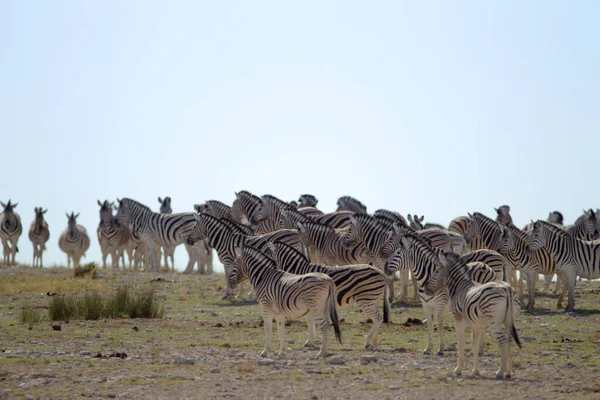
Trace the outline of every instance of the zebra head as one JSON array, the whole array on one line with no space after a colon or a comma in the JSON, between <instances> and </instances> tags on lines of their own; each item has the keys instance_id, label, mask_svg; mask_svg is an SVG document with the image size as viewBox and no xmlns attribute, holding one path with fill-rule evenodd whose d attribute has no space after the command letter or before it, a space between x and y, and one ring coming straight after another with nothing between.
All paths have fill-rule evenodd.
<instances>
[{"instance_id":1,"label":"zebra head","mask_svg":"<svg viewBox=\"0 0 600 400\"><path fill-rule=\"evenodd\" d=\"M196 222L192 231L188 237L187 236L186 243L191 246L192 246L198 241L205 239L207 236L206 221L209 216L205 214L196 215Z\"/></svg>"},{"instance_id":2,"label":"zebra head","mask_svg":"<svg viewBox=\"0 0 600 400\"><path fill-rule=\"evenodd\" d=\"M289 204L293 209L297 209L299 205L298 204L295 200L293 200L289 202Z\"/></svg>"},{"instance_id":3,"label":"zebra head","mask_svg":"<svg viewBox=\"0 0 600 400\"><path fill-rule=\"evenodd\" d=\"M202 204L194 204L194 210L195 210L197 214L201 214L207 211L208 207L206 203Z\"/></svg>"},{"instance_id":4,"label":"zebra head","mask_svg":"<svg viewBox=\"0 0 600 400\"><path fill-rule=\"evenodd\" d=\"M599 235L596 213L591 208L587 211L584 210L585 226L585 230L588 236L593 240L597 239Z\"/></svg>"},{"instance_id":5,"label":"zebra head","mask_svg":"<svg viewBox=\"0 0 600 400\"><path fill-rule=\"evenodd\" d=\"M502 232L500 239L500 243L498 249L498 253L505 257L507 257L511 250L516 247L516 242L515 237L513 233L509 227L503 227Z\"/></svg>"},{"instance_id":6,"label":"zebra head","mask_svg":"<svg viewBox=\"0 0 600 400\"><path fill-rule=\"evenodd\" d=\"M70 215L66 212L66 216L68 219L68 227L69 235L73 235L74 232L78 231L76 219L79 217L79 213L76 214L75 215L73 211Z\"/></svg>"},{"instance_id":7,"label":"zebra head","mask_svg":"<svg viewBox=\"0 0 600 400\"><path fill-rule=\"evenodd\" d=\"M127 199L118 199L117 197L118 208L113 220L116 227L118 228L122 226L128 226L132 219L132 203Z\"/></svg>"},{"instance_id":8,"label":"zebra head","mask_svg":"<svg viewBox=\"0 0 600 400\"><path fill-rule=\"evenodd\" d=\"M564 218L562 213L558 211L551 211L553 212L549 212L549 215L547 219L547 222L552 223L550 224L564 225Z\"/></svg>"},{"instance_id":9,"label":"zebra head","mask_svg":"<svg viewBox=\"0 0 600 400\"><path fill-rule=\"evenodd\" d=\"M297 265L298 261L305 265L309 264L310 262L305 255L301 253L291 246L281 242L275 242L269 241L267 245L270 252L269 256L274 260L277 267L285 270L284 266Z\"/></svg>"},{"instance_id":10,"label":"zebra head","mask_svg":"<svg viewBox=\"0 0 600 400\"><path fill-rule=\"evenodd\" d=\"M407 225L401 225L394 223L391 231L387 232L385 241L381 247L379 253L379 257L383 259L390 259L399 248L402 247L402 238L407 235L411 235L415 233L415 231Z\"/></svg>"},{"instance_id":11,"label":"zebra head","mask_svg":"<svg viewBox=\"0 0 600 400\"><path fill-rule=\"evenodd\" d=\"M316 207L318 203L318 199L313 195L309 194L304 194L300 195L298 200L299 206L300 207Z\"/></svg>"},{"instance_id":12,"label":"zebra head","mask_svg":"<svg viewBox=\"0 0 600 400\"><path fill-rule=\"evenodd\" d=\"M161 204L160 209L160 213L163 214L171 214L173 211L171 207L171 198L168 196L163 199L162 200L159 196L157 201Z\"/></svg>"},{"instance_id":13,"label":"zebra head","mask_svg":"<svg viewBox=\"0 0 600 400\"><path fill-rule=\"evenodd\" d=\"M543 221L538 220L535 223L532 219L532 230L529 236L529 240L526 248L529 253L532 253L542 248L546 245L546 233L543 227Z\"/></svg>"},{"instance_id":14,"label":"zebra head","mask_svg":"<svg viewBox=\"0 0 600 400\"><path fill-rule=\"evenodd\" d=\"M496 221L502 225L508 225L512 223L512 217L510 214L510 206L506 205L502 205L497 208L493 208L497 212Z\"/></svg>"},{"instance_id":15,"label":"zebra head","mask_svg":"<svg viewBox=\"0 0 600 400\"><path fill-rule=\"evenodd\" d=\"M336 211L350 211L356 213L367 213L367 207L361 202L355 198L348 196L343 196L338 199L337 203L337 207Z\"/></svg>"},{"instance_id":16,"label":"zebra head","mask_svg":"<svg viewBox=\"0 0 600 400\"><path fill-rule=\"evenodd\" d=\"M43 227L44 219L44 215L47 211L47 209L43 211L42 207L36 207L35 209L34 207L35 217L36 228L40 229Z\"/></svg>"},{"instance_id":17,"label":"zebra head","mask_svg":"<svg viewBox=\"0 0 600 400\"><path fill-rule=\"evenodd\" d=\"M408 255L408 251L412 245L414 238L410 235L405 236L401 236L399 245L388 260L385 266L384 271L387 275L392 275L401 270L408 268L409 264Z\"/></svg>"},{"instance_id":18,"label":"zebra head","mask_svg":"<svg viewBox=\"0 0 600 400\"><path fill-rule=\"evenodd\" d=\"M111 228L113 223L113 216L112 212L114 204L114 202L109 204L108 199L101 203L99 199L97 202L100 207L99 213L101 225L102 223L106 229Z\"/></svg>"},{"instance_id":19,"label":"zebra head","mask_svg":"<svg viewBox=\"0 0 600 400\"><path fill-rule=\"evenodd\" d=\"M7 204L0 202L0 204L4 209L4 211L5 215L14 213L13 212L13 209L17 207L18 203L16 203L12 204L10 198Z\"/></svg>"},{"instance_id":20,"label":"zebra head","mask_svg":"<svg viewBox=\"0 0 600 400\"><path fill-rule=\"evenodd\" d=\"M275 268L274 262L269 258L259 251L253 248L247 246L241 247L235 246L235 260L233 265L227 278L228 285L230 289L235 289L239 284L248 279L249 279L250 271L253 267L263 268L263 264L269 261L269 265L273 268Z\"/></svg>"},{"instance_id":21,"label":"zebra head","mask_svg":"<svg viewBox=\"0 0 600 400\"><path fill-rule=\"evenodd\" d=\"M297 227L297 222L307 222L311 220L299 212L294 210L282 209L279 214L279 221L278 225L280 229L293 229Z\"/></svg>"}]
</instances>

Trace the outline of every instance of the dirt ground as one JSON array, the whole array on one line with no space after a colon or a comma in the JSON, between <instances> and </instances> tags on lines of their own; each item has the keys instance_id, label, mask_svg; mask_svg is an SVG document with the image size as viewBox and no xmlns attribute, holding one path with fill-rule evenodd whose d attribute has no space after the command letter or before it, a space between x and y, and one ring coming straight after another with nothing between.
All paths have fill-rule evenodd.
<instances>
[{"instance_id":1,"label":"dirt ground","mask_svg":"<svg viewBox=\"0 0 600 400\"><path fill-rule=\"evenodd\" d=\"M324 360L313 359L319 349L302 348L306 337L306 321L293 321L286 328L287 354L281 359L274 354L266 359L258 357L264 345L264 333L256 303L220 301L223 275L204 276L167 273L152 274L105 270L98 279L71 279L71 272L63 268L37 269L18 267L0 269L0 398L54 399L83 398L211 399L216 398L247 399L398 399L411 398L476 399L495 398L600 399L600 282L583 282L578 285L574 317L556 309L556 295L541 295L536 298L536 310L532 313L522 311L516 325L523 344L522 350L513 345L514 378L507 380L493 379L500 359L498 349L488 334L479 377L471 377L472 356L468 355L466 369L461 378L451 375L456 362L453 319L447 314L444 336L448 348L445 357L422 355L427 340L425 326L406 323L409 318L423 319L424 315L419 302L394 305L391 324L382 326L378 351L364 351L364 337L370 325L356 307L341 309L343 344L333 342L330 349L333 355ZM87 321L20 323L21 308L26 305L38 307L45 316L51 293L82 292L88 290L110 291L123 283L137 286L153 285L166 312L163 319L122 319ZM61 331L52 330L53 324L60 325ZM439 343L436 331L433 344Z\"/></svg>"}]
</instances>

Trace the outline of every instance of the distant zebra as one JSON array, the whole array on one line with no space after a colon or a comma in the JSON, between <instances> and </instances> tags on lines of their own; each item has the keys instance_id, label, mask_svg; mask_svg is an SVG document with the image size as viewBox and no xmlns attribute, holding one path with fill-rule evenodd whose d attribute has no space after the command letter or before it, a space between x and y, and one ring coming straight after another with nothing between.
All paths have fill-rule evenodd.
<instances>
[{"instance_id":1,"label":"distant zebra","mask_svg":"<svg viewBox=\"0 0 600 400\"><path fill-rule=\"evenodd\" d=\"M535 251L544 248L551 254L558 268L565 276L569 291L568 300L567 311L574 311L575 301L574 293L577 275L589 279L596 279L600 278L600 242L596 241L583 241L573 237L560 228L544 221L538 220L533 225L533 229L530 235L528 245L528 251ZM563 299L564 291L559 300Z\"/></svg>"},{"instance_id":2,"label":"distant zebra","mask_svg":"<svg viewBox=\"0 0 600 400\"><path fill-rule=\"evenodd\" d=\"M22 226L19 215L13 209L17 207L18 203L12 204L10 199L7 204L0 202L0 205L5 209L0 215L0 239L3 245L3 253L4 257L3 261L4 265L16 265L16 253L19 251L17 246L19 238L22 233Z\"/></svg>"},{"instance_id":3,"label":"distant zebra","mask_svg":"<svg viewBox=\"0 0 600 400\"><path fill-rule=\"evenodd\" d=\"M538 274L542 274L546 276L551 276L556 272L556 265L551 255L544 249L539 249L532 253L527 251L527 247L529 240L529 235L511 223L503 227L499 251L513 267L520 269L522 275L526 275L527 279L528 295L528 300L527 309L532 310L535 304L535 288L536 278ZM522 285L518 286L519 299L523 305L524 298ZM562 279L562 272L558 275ZM558 307L561 307L559 302Z\"/></svg>"},{"instance_id":4,"label":"distant zebra","mask_svg":"<svg viewBox=\"0 0 600 400\"><path fill-rule=\"evenodd\" d=\"M146 262L148 268L153 271L157 271L159 266L157 254L157 250L158 246L174 247L184 242L193 230L196 223L196 213L179 213L167 215L153 212L146 206L132 199L125 198L118 201L119 205L117 213L115 217L115 224L117 227L130 225L134 236L138 237L146 244L146 253L149 258Z\"/></svg>"},{"instance_id":5,"label":"distant zebra","mask_svg":"<svg viewBox=\"0 0 600 400\"><path fill-rule=\"evenodd\" d=\"M460 216L453 219L450 223L448 227L448 231L453 232L459 234L464 237L467 243L467 251L473 251L486 248L482 242L481 239L475 238L469 238L465 237L465 233L467 229L470 219L468 216Z\"/></svg>"},{"instance_id":6,"label":"distant zebra","mask_svg":"<svg viewBox=\"0 0 600 400\"><path fill-rule=\"evenodd\" d=\"M68 222L67 228L60 234L58 243L61 250L67 254L68 260L67 264L70 268L70 260L73 261L74 274L76 275L78 268L79 270L81 257L84 256L90 245L90 240L86 230L83 226L76 223L79 213L75 215L72 211L71 215L67 214Z\"/></svg>"},{"instance_id":7,"label":"distant zebra","mask_svg":"<svg viewBox=\"0 0 600 400\"><path fill-rule=\"evenodd\" d=\"M418 215L410 216L412 215L408 214L407 217L409 221L409 226L415 230L432 229L446 230L446 229L443 225L434 223L427 223L423 224L424 216L423 214L419 219Z\"/></svg>"},{"instance_id":8,"label":"distant zebra","mask_svg":"<svg viewBox=\"0 0 600 400\"><path fill-rule=\"evenodd\" d=\"M265 195L261 197L261 205L254 214L254 218L257 222L256 230L256 234L263 234L275 231L279 229L280 213L284 210L297 211L290 204L271 195Z\"/></svg>"},{"instance_id":9,"label":"distant zebra","mask_svg":"<svg viewBox=\"0 0 600 400\"><path fill-rule=\"evenodd\" d=\"M510 206L506 205L502 205L497 208L494 208L497 214L496 221L502 225L506 225L514 223L513 222L512 217L510 214Z\"/></svg>"},{"instance_id":10,"label":"distant zebra","mask_svg":"<svg viewBox=\"0 0 600 400\"><path fill-rule=\"evenodd\" d=\"M46 243L50 237L48 224L44 219L44 214L48 211L41 208L43 207L34 207L35 219L31 224L28 236L33 245L33 261L32 266L43 268L43 253L46 249Z\"/></svg>"},{"instance_id":11,"label":"distant zebra","mask_svg":"<svg viewBox=\"0 0 600 400\"><path fill-rule=\"evenodd\" d=\"M438 251L431 247L427 241L415 234L402 236L402 244L394 253L387 263L385 269L387 273L411 269L418 282L418 295L421 300L422 306L427 318L428 336L428 344L423 354L431 354L433 346L433 338L434 316L440 337L440 344L438 355L444 355L444 341L443 337L444 325L444 313L448 298L447 288L441 287L431 293L425 292L425 287L439 268L439 263L437 255ZM471 258L470 271L472 271L471 279L484 283L497 279L496 275L493 270L475 258Z\"/></svg>"},{"instance_id":12,"label":"distant zebra","mask_svg":"<svg viewBox=\"0 0 600 400\"><path fill-rule=\"evenodd\" d=\"M371 262L373 258L361 243L349 246L345 245L343 235L327 225L311 221L298 223L298 231L302 241L316 256L317 263L328 266L346 265L355 264L365 264Z\"/></svg>"},{"instance_id":13,"label":"distant zebra","mask_svg":"<svg viewBox=\"0 0 600 400\"><path fill-rule=\"evenodd\" d=\"M510 378L512 366L510 346L512 337L519 347L521 346L514 323L515 316L518 312L519 306L514 289L506 282L490 282L483 285L472 281L467 265L459 255L452 253L441 252L438 254L440 269L427 283L424 290L426 294L434 294L442 287L447 286L450 299L450 309L455 318L455 327L457 338L458 364L454 371L455 375L461 375L464 366L465 338L465 326L470 326L473 332L473 375L479 375L479 352L474 350L479 348L483 333L489 327L492 335L498 343L501 354L500 368L496 373L497 378ZM503 324L507 332L502 329Z\"/></svg>"},{"instance_id":14,"label":"distant zebra","mask_svg":"<svg viewBox=\"0 0 600 400\"><path fill-rule=\"evenodd\" d=\"M169 267L168 259L171 258L171 263L172 271L175 271L174 260L174 254L176 246L169 245L165 246L161 246L164 257L164 264L168 271ZM163 199L160 197L158 197L158 201L161 205L159 210L161 214L170 215L173 211L171 207L171 198L168 196Z\"/></svg>"},{"instance_id":15,"label":"distant zebra","mask_svg":"<svg viewBox=\"0 0 600 400\"><path fill-rule=\"evenodd\" d=\"M187 245L194 245L197 241L206 239L210 247L214 248L217 252L219 259L223 265L226 279L229 275L235 261L235 247L250 246L262 251L268 251L267 243L270 241L277 241L285 243L293 247L302 253L307 255L307 250L296 230L280 230L263 235L257 236L247 236L238 228L225 219L218 219L208 214L197 215L197 222L186 238ZM233 289L227 285L223 299L232 299L235 293Z\"/></svg>"},{"instance_id":16,"label":"distant zebra","mask_svg":"<svg viewBox=\"0 0 600 400\"><path fill-rule=\"evenodd\" d=\"M100 218L100 222L97 230L97 234L102 254L103 267L106 268L106 259L110 253L113 268L118 267L120 258L123 257L123 268L125 265L124 254L127 253L129 258L129 266L132 267L133 257L135 246L131 238L131 234L128 228L124 226L119 227L115 227L112 211L114 203L109 203L107 199L103 202L97 201L100 208L99 212Z\"/></svg>"},{"instance_id":17,"label":"distant zebra","mask_svg":"<svg viewBox=\"0 0 600 400\"><path fill-rule=\"evenodd\" d=\"M285 353L287 346L285 339L285 319L296 319L306 316L309 327L313 324L318 325L322 333L322 345L317 357L326 357L328 348L328 335L332 324L338 341L342 342L335 298L335 284L330 277L322 273L311 273L303 275L296 275L277 269L274 261L259 251L249 247L240 248L236 247L236 263L228 279L230 285L234 287L243 281L249 279L256 293L263 317L265 336L265 347L260 356L266 357L272 351L272 320L276 318L280 345L280 356Z\"/></svg>"},{"instance_id":18,"label":"distant zebra","mask_svg":"<svg viewBox=\"0 0 600 400\"><path fill-rule=\"evenodd\" d=\"M261 198L247 191L235 192L236 198L232 205L232 210L231 210L233 218L244 222L244 218L250 225L256 226L260 222L257 217L257 213L262 206Z\"/></svg>"},{"instance_id":19,"label":"distant zebra","mask_svg":"<svg viewBox=\"0 0 600 400\"><path fill-rule=\"evenodd\" d=\"M382 321L386 323L389 322L390 305L385 294L385 278L382 271L366 264L332 267L315 264L311 264L307 258L293 248L283 243L268 242L268 246L272 253L272 258L280 269L290 273L300 275L313 272L319 272L324 273L331 277L335 283L336 289L336 300L338 308L355 304L359 306L363 314L372 319L373 325L366 338L365 349L372 349L376 347L379 327ZM314 338L314 326L309 326L309 338L305 346L312 345ZM383 320L379 312L379 303L383 299Z\"/></svg>"},{"instance_id":20,"label":"distant zebra","mask_svg":"<svg viewBox=\"0 0 600 400\"><path fill-rule=\"evenodd\" d=\"M338 199L337 204L337 211L350 211L356 213L367 213L367 207L357 199L350 196L343 196Z\"/></svg>"}]
</instances>

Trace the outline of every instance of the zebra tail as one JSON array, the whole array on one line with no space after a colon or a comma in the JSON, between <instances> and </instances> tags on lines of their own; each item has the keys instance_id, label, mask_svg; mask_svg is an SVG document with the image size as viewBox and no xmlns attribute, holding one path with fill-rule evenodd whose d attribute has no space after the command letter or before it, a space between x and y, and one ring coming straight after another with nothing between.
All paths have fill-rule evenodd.
<instances>
[{"instance_id":1,"label":"zebra tail","mask_svg":"<svg viewBox=\"0 0 600 400\"><path fill-rule=\"evenodd\" d=\"M329 316L335 332L335 335L339 343L342 344L341 332L337 310L335 296L335 285L332 281L329 287L329 291L327 300L329 308Z\"/></svg>"},{"instance_id":2,"label":"zebra tail","mask_svg":"<svg viewBox=\"0 0 600 400\"><path fill-rule=\"evenodd\" d=\"M389 291L388 285L386 284L385 286L385 290L383 302L383 322L385 323L389 323L390 321L390 312Z\"/></svg>"},{"instance_id":3,"label":"zebra tail","mask_svg":"<svg viewBox=\"0 0 600 400\"><path fill-rule=\"evenodd\" d=\"M521 342L520 342L514 322L514 293L515 295L514 289L510 288L509 289L508 303L506 321L506 326L507 330L514 340L519 347L522 348Z\"/></svg>"},{"instance_id":4,"label":"zebra tail","mask_svg":"<svg viewBox=\"0 0 600 400\"><path fill-rule=\"evenodd\" d=\"M19 249L17 245L16 248L16 252L19 252Z\"/></svg>"}]
</instances>

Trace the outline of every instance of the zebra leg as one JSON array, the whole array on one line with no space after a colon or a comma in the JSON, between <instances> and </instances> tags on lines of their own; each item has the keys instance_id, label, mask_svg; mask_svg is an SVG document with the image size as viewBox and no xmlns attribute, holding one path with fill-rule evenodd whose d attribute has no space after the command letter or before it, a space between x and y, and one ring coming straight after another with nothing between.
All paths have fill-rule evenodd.
<instances>
[{"instance_id":1,"label":"zebra leg","mask_svg":"<svg viewBox=\"0 0 600 400\"><path fill-rule=\"evenodd\" d=\"M387 286L388 290L388 299L390 303L392 303L394 296L394 279L395 275L391 275L385 274L385 285Z\"/></svg>"},{"instance_id":2,"label":"zebra leg","mask_svg":"<svg viewBox=\"0 0 600 400\"><path fill-rule=\"evenodd\" d=\"M505 375L507 362L508 342L508 337L504 332L502 328L502 323L496 323L495 321L491 321L490 328L492 335L498 343L501 354L500 368L496 373L496 379L503 379Z\"/></svg>"},{"instance_id":3,"label":"zebra leg","mask_svg":"<svg viewBox=\"0 0 600 400\"><path fill-rule=\"evenodd\" d=\"M43 268L43 253L45 244L40 246L39 259L39 267L42 268Z\"/></svg>"},{"instance_id":4,"label":"zebra leg","mask_svg":"<svg viewBox=\"0 0 600 400\"><path fill-rule=\"evenodd\" d=\"M401 286L400 301L405 301L407 297L409 273L408 269L404 269L400 272L401 280Z\"/></svg>"},{"instance_id":5,"label":"zebra leg","mask_svg":"<svg viewBox=\"0 0 600 400\"><path fill-rule=\"evenodd\" d=\"M359 304L363 314L369 316L372 321L372 327L366 337L365 346L366 350L372 350L376 348L378 333L379 328L382 322L382 318L379 312L378 306L379 300L374 302Z\"/></svg>"},{"instance_id":6,"label":"zebra leg","mask_svg":"<svg viewBox=\"0 0 600 400\"><path fill-rule=\"evenodd\" d=\"M528 295L528 299L527 310L532 311L535 304L535 275L537 275L537 271L533 271L529 270L525 272L527 276Z\"/></svg>"},{"instance_id":7,"label":"zebra leg","mask_svg":"<svg viewBox=\"0 0 600 400\"><path fill-rule=\"evenodd\" d=\"M444 318L445 305L442 301L437 306L436 324L438 329L438 332L440 340L440 346L438 352L438 356L444 356L444 351L445 347L444 340L444 328L445 316ZM433 318L432 321L428 326L432 326L432 332L433 330ZM433 331L431 335L433 338ZM432 316L433 317L433 313Z\"/></svg>"},{"instance_id":8,"label":"zebra leg","mask_svg":"<svg viewBox=\"0 0 600 400\"><path fill-rule=\"evenodd\" d=\"M316 325L315 321L313 317L307 317L308 333L308 338L306 342L304 343L304 347L314 347L314 339L316 327Z\"/></svg>"},{"instance_id":9,"label":"zebra leg","mask_svg":"<svg viewBox=\"0 0 600 400\"><path fill-rule=\"evenodd\" d=\"M566 312L574 312L575 300L575 296L576 276L577 278L575 267L574 265L568 265L562 270L565 276L569 291L568 296L568 302Z\"/></svg>"},{"instance_id":10,"label":"zebra leg","mask_svg":"<svg viewBox=\"0 0 600 400\"><path fill-rule=\"evenodd\" d=\"M328 346L328 338L331 326L329 322L325 319L323 315L319 315L319 316L315 318L315 322L319 324L322 335L322 341L321 348L319 352L315 358L324 358L327 356Z\"/></svg>"},{"instance_id":11,"label":"zebra leg","mask_svg":"<svg viewBox=\"0 0 600 400\"><path fill-rule=\"evenodd\" d=\"M186 268L183 272L183 274L189 274L193 272L193 270L195 263L194 250L191 246L186 243L185 246L189 258L188 263Z\"/></svg>"},{"instance_id":12,"label":"zebra leg","mask_svg":"<svg viewBox=\"0 0 600 400\"><path fill-rule=\"evenodd\" d=\"M212 274L213 272L213 252L212 248L209 247L207 250L206 264L207 268L207 274Z\"/></svg>"},{"instance_id":13,"label":"zebra leg","mask_svg":"<svg viewBox=\"0 0 600 400\"><path fill-rule=\"evenodd\" d=\"M424 304L423 307L426 314L427 320L428 340L428 344L426 348L423 352L424 355L430 355L433 347L433 333L434 309L430 306Z\"/></svg>"},{"instance_id":14,"label":"zebra leg","mask_svg":"<svg viewBox=\"0 0 600 400\"><path fill-rule=\"evenodd\" d=\"M101 249L102 251L102 258L103 268L106 268L106 260L108 256L108 250L106 249Z\"/></svg>"},{"instance_id":15,"label":"zebra leg","mask_svg":"<svg viewBox=\"0 0 600 400\"><path fill-rule=\"evenodd\" d=\"M464 357L465 347L465 322L461 320L462 321L456 321L455 327L457 338L458 363L454 371L454 375L461 375L464 367L464 361L465 355Z\"/></svg>"},{"instance_id":16,"label":"zebra leg","mask_svg":"<svg viewBox=\"0 0 600 400\"><path fill-rule=\"evenodd\" d=\"M263 320L265 336L265 347L263 351L260 355L262 357L267 357L269 351L272 351L272 332L273 316L269 313L263 311Z\"/></svg>"},{"instance_id":17,"label":"zebra leg","mask_svg":"<svg viewBox=\"0 0 600 400\"><path fill-rule=\"evenodd\" d=\"M413 294L412 301L415 301L419 299L418 292L418 283L417 279L415 275L411 273L413 286Z\"/></svg>"},{"instance_id":18,"label":"zebra leg","mask_svg":"<svg viewBox=\"0 0 600 400\"><path fill-rule=\"evenodd\" d=\"M285 336L285 318L284 316L280 316L278 317L277 318L277 328L280 345L280 350L278 354L279 358L284 356L286 351Z\"/></svg>"},{"instance_id":19,"label":"zebra leg","mask_svg":"<svg viewBox=\"0 0 600 400\"><path fill-rule=\"evenodd\" d=\"M472 344L473 364L472 375L478 376L480 373L479 369L480 367L479 360L479 356L480 342L482 339L482 331L473 327L472 330Z\"/></svg>"}]
</instances>

